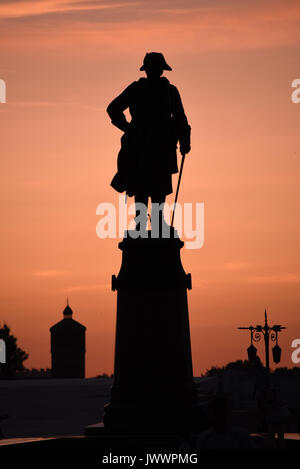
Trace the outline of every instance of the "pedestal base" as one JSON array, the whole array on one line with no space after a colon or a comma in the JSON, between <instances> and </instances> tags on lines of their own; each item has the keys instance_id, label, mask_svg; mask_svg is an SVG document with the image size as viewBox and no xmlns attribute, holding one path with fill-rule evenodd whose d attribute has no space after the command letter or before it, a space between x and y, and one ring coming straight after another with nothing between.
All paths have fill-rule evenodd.
<instances>
[{"instance_id":1,"label":"pedestal base","mask_svg":"<svg viewBox=\"0 0 300 469\"><path fill-rule=\"evenodd\" d=\"M155 239L150 238L126 238L118 245L123 252L121 269L118 276L113 278L113 289L118 291L114 381L109 405L105 407L104 424L106 429L111 432L168 433L186 432L195 425L196 403L196 393L193 378L187 297L187 288L191 288L191 277L185 273L181 263L180 250L184 243L178 239Z\"/></svg>"}]
</instances>

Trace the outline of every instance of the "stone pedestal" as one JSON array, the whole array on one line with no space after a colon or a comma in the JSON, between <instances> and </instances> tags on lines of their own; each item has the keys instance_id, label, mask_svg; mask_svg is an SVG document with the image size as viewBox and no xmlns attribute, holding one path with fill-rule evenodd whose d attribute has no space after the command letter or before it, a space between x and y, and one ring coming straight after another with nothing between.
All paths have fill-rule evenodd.
<instances>
[{"instance_id":1,"label":"stone pedestal","mask_svg":"<svg viewBox=\"0 0 300 469\"><path fill-rule=\"evenodd\" d=\"M187 296L187 289L191 289L191 275L185 273L181 263L180 250L184 244L179 238L167 239L132 239L128 237L118 244L122 252L122 265L118 276L112 278L112 289L117 291L117 314L114 374L114 383L111 390L110 402L105 408L104 425L107 432L174 433L184 433L190 430L195 413L196 393L193 378Z\"/></svg>"}]
</instances>

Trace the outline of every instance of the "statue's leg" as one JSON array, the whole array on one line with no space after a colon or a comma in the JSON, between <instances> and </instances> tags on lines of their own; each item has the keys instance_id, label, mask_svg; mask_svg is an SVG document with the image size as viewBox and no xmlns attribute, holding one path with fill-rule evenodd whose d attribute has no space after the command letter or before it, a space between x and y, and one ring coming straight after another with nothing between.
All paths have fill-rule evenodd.
<instances>
[{"instance_id":1,"label":"statue's leg","mask_svg":"<svg viewBox=\"0 0 300 469\"><path fill-rule=\"evenodd\" d=\"M158 194L156 195L152 195L151 198L152 205L151 208L151 229L153 233L160 237L169 237L169 226L167 231L165 230L166 224L164 218L164 205L166 197L165 195Z\"/></svg>"},{"instance_id":2,"label":"statue's leg","mask_svg":"<svg viewBox=\"0 0 300 469\"><path fill-rule=\"evenodd\" d=\"M143 194L137 194L136 196L135 194L136 214L136 219L138 216L138 220L136 223L136 230L143 231L145 231L147 226L147 216L148 200L148 196Z\"/></svg>"}]
</instances>

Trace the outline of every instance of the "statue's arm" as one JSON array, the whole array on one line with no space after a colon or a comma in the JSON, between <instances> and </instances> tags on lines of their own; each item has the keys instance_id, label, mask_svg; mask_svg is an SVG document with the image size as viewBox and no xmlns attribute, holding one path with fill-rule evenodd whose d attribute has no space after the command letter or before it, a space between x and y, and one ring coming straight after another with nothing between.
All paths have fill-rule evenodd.
<instances>
[{"instance_id":1,"label":"statue's arm","mask_svg":"<svg viewBox=\"0 0 300 469\"><path fill-rule=\"evenodd\" d=\"M191 141L190 136L191 132L191 128L189 124L185 113L180 95L177 89L174 85L171 85L172 99L172 114L175 120L179 139L181 153L188 153L190 150Z\"/></svg>"},{"instance_id":2,"label":"statue's arm","mask_svg":"<svg viewBox=\"0 0 300 469\"><path fill-rule=\"evenodd\" d=\"M135 84L135 82L130 85L118 96L109 104L106 110L111 119L112 124L114 125L124 132L128 129L129 123L126 119L124 112L129 106L131 98L133 88Z\"/></svg>"}]
</instances>

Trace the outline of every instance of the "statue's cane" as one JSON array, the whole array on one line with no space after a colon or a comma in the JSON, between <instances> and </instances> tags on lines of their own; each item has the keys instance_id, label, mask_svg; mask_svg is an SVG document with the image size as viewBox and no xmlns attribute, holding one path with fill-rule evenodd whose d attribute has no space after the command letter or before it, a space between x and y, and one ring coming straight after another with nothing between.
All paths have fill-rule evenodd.
<instances>
[{"instance_id":1,"label":"statue's cane","mask_svg":"<svg viewBox=\"0 0 300 469\"><path fill-rule=\"evenodd\" d=\"M172 216L171 227L173 227L174 217L175 213L176 205L177 202L179 189L181 180L183 168L185 157L185 153L183 153L182 156L180 171L178 181L176 193L175 199L173 212Z\"/></svg>"}]
</instances>

